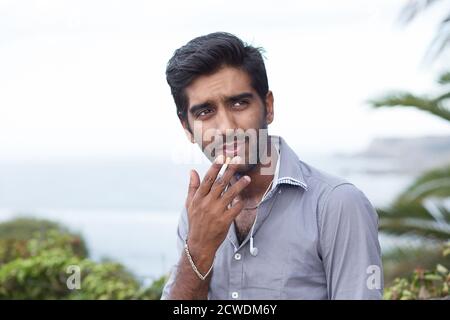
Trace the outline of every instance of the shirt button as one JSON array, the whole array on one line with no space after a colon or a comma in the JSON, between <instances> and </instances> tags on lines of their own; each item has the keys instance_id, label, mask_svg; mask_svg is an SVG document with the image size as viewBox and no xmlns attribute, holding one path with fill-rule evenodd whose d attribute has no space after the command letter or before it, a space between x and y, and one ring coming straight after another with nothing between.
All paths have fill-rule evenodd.
<instances>
[{"instance_id":1,"label":"shirt button","mask_svg":"<svg viewBox=\"0 0 450 320\"><path fill-rule=\"evenodd\" d=\"M240 260L241 258L241 254L237 253L234 255L235 260Z\"/></svg>"},{"instance_id":2,"label":"shirt button","mask_svg":"<svg viewBox=\"0 0 450 320\"><path fill-rule=\"evenodd\" d=\"M237 299L239 296L238 292L232 292L232 295L231 295L233 299Z\"/></svg>"}]
</instances>

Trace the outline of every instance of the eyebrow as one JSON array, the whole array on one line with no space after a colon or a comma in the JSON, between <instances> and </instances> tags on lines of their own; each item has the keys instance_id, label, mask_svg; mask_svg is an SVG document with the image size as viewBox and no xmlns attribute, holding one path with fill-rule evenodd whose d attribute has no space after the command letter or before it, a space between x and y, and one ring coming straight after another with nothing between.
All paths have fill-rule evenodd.
<instances>
[{"instance_id":1,"label":"eyebrow","mask_svg":"<svg viewBox=\"0 0 450 320\"><path fill-rule=\"evenodd\" d=\"M232 96L226 97L225 100L228 103L233 103L246 98L250 98L250 99L254 98L254 94L250 92L245 92L240 94ZM207 107L211 107L211 102L205 102L203 103L197 104L192 106L189 110L190 114L195 114L196 112L197 111Z\"/></svg>"}]
</instances>

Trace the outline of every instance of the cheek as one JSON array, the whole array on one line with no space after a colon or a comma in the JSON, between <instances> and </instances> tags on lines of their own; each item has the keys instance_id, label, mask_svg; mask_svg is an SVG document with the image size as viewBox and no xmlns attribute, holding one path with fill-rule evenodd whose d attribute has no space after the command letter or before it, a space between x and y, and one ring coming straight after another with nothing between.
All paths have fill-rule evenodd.
<instances>
[{"instance_id":1,"label":"cheek","mask_svg":"<svg viewBox=\"0 0 450 320\"><path fill-rule=\"evenodd\" d=\"M209 144L210 144L214 141L214 137L216 133L216 128L213 128L209 127L203 123L201 132L199 133L198 137L201 137L202 140L201 143L203 146L204 147Z\"/></svg>"},{"instance_id":2,"label":"cheek","mask_svg":"<svg viewBox=\"0 0 450 320\"><path fill-rule=\"evenodd\" d=\"M207 133L210 129L201 121L191 121L190 123L195 142L196 143L203 148L207 144L210 139L210 138Z\"/></svg>"},{"instance_id":3,"label":"cheek","mask_svg":"<svg viewBox=\"0 0 450 320\"><path fill-rule=\"evenodd\" d=\"M201 129L196 130L195 139L195 141L204 153L211 154L215 147L216 148L215 138L215 134L217 134L217 132L216 128L210 127L209 127L203 123L202 124ZM210 158L209 155L208 158Z\"/></svg>"},{"instance_id":4,"label":"cheek","mask_svg":"<svg viewBox=\"0 0 450 320\"><path fill-rule=\"evenodd\" d=\"M265 119L264 115L264 111L263 107L259 105L256 105L249 108L242 113L241 121L240 125L242 125L242 128L247 129L253 128L254 129L258 129L263 128L264 123Z\"/></svg>"}]
</instances>

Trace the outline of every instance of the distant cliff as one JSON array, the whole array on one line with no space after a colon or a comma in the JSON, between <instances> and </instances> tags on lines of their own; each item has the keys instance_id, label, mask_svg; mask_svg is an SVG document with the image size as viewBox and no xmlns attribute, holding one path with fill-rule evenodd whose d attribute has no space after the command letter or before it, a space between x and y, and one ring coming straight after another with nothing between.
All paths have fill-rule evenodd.
<instances>
[{"instance_id":1,"label":"distant cliff","mask_svg":"<svg viewBox=\"0 0 450 320\"><path fill-rule=\"evenodd\" d=\"M359 158L387 160L392 164L392 168L387 169L382 171L398 172L401 173L415 173L435 167L450 163L450 136L426 136L414 138L377 138L372 141L366 150L352 155L340 155L347 157L355 157ZM370 171L370 167L369 169L364 171Z\"/></svg>"}]
</instances>

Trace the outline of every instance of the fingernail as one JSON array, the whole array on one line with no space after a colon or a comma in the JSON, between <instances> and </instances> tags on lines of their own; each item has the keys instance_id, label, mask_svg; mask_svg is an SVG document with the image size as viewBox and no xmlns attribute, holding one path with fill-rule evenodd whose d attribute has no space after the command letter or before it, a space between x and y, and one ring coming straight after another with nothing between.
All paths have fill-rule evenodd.
<instances>
[{"instance_id":1,"label":"fingernail","mask_svg":"<svg viewBox=\"0 0 450 320\"><path fill-rule=\"evenodd\" d=\"M237 156L233 157L233 158L230 163L233 164L237 164L241 163L242 158L240 156Z\"/></svg>"},{"instance_id":2,"label":"fingernail","mask_svg":"<svg viewBox=\"0 0 450 320\"><path fill-rule=\"evenodd\" d=\"M248 182L251 182L251 178L250 177L246 175L247 176L242 177Z\"/></svg>"},{"instance_id":3,"label":"fingernail","mask_svg":"<svg viewBox=\"0 0 450 320\"><path fill-rule=\"evenodd\" d=\"M222 155L220 155L215 159L215 163L218 164L223 164L224 162L224 156Z\"/></svg>"}]
</instances>

